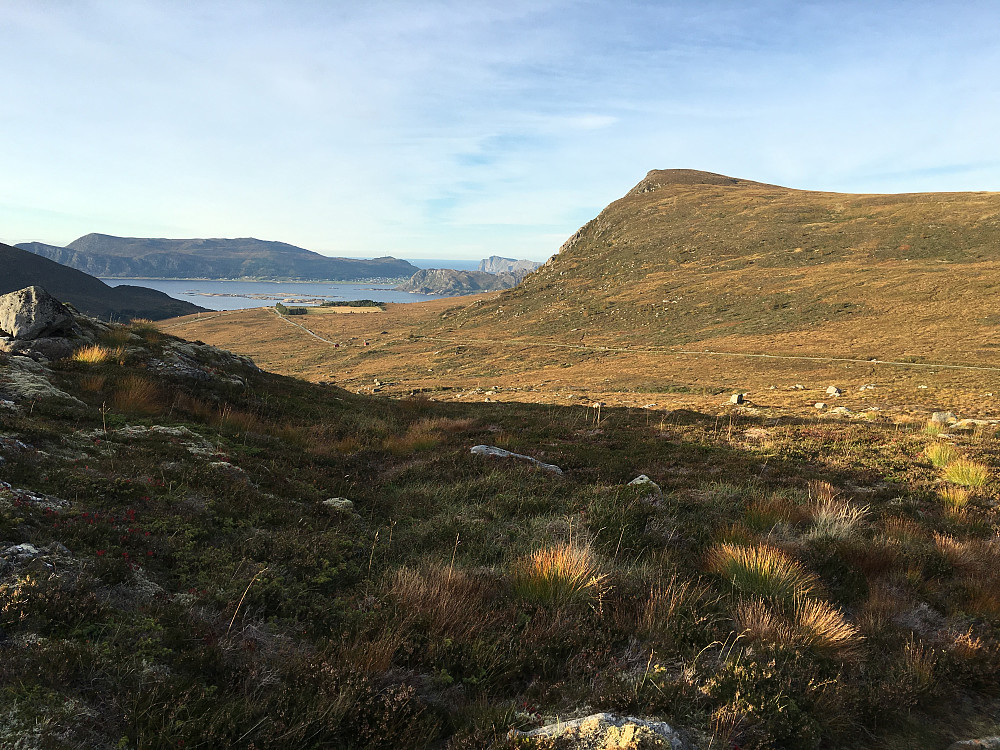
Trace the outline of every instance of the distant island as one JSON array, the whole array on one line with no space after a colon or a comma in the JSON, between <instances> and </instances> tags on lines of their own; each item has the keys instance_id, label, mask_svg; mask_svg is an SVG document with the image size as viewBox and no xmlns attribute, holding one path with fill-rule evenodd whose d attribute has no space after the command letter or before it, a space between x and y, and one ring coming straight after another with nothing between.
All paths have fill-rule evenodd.
<instances>
[{"instance_id":1,"label":"distant island","mask_svg":"<svg viewBox=\"0 0 1000 750\"><path fill-rule=\"evenodd\" d=\"M95 277L16 247L0 244L0 267L5 271L0 276L0 295L31 286L39 286L84 314L107 320L127 321L138 318L147 318L155 320L207 311L204 307L173 298L162 292L144 287L125 285L112 287Z\"/></svg>"},{"instance_id":2,"label":"distant island","mask_svg":"<svg viewBox=\"0 0 1000 750\"><path fill-rule=\"evenodd\" d=\"M36 242L18 243L16 247L95 276L110 278L134 278L296 281L395 281L411 277L418 269L407 261L389 257L362 259L330 257L286 243L249 238L227 239L176 239L130 238L99 234L88 234L62 247Z\"/></svg>"},{"instance_id":3,"label":"distant island","mask_svg":"<svg viewBox=\"0 0 1000 750\"><path fill-rule=\"evenodd\" d=\"M543 264L538 262L493 256L480 261L478 271L465 271L450 269L425 269L418 271L405 283L396 287L396 290L424 294L435 294L447 296L455 296L510 289L517 285L527 275Z\"/></svg>"}]
</instances>

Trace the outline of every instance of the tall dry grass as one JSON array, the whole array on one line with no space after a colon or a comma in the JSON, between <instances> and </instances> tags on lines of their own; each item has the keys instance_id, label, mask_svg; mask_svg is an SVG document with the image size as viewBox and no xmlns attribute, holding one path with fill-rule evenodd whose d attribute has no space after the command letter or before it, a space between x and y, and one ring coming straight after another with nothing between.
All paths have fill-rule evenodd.
<instances>
[{"instance_id":1,"label":"tall dry grass","mask_svg":"<svg viewBox=\"0 0 1000 750\"><path fill-rule=\"evenodd\" d=\"M812 590L816 583L816 577L781 550L767 545L747 546L725 543L710 549L707 561L708 570L723 576L738 592L791 603L795 598Z\"/></svg>"},{"instance_id":2,"label":"tall dry grass","mask_svg":"<svg viewBox=\"0 0 1000 750\"><path fill-rule=\"evenodd\" d=\"M944 468L954 461L959 458L959 452L952 444L939 442L932 444L925 449L924 454L933 466L940 468Z\"/></svg>"},{"instance_id":3,"label":"tall dry grass","mask_svg":"<svg viewBox=\"0 0 1000 750\"><path fill-rule=\"evenodd\" d=\"M548 605L559 606L575 602L596 600L601 596L607 577L600 569L600 563L594 551L588 546L579 546L571 544L564 544L539 550L519 561L514 567L512 586L516 595L525 600Z\"/></svg>"},{"instance_id":4,"label":"tall dry grass","mask_svg":"<svg viewBox=\"0 0 1000 750\"><path fill-rule=\"evenodd\" d=\"M163 408L163 397L161 391L155 383L139 375L127 375L118 381L112 393L111 402L112 407L126 414L141 415L149 415L158 414Z\"/></svg>"}]
</instances>

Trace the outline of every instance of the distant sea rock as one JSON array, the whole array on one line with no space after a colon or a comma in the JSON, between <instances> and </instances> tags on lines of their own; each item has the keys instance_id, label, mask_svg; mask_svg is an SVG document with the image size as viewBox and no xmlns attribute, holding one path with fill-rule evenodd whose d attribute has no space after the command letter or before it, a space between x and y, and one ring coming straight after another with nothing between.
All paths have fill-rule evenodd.
<instances>
[{"instance_id":1,"label":"distant sea rock","mask_svg":"<svg viewBox=\"0 0 1000 750\"><path fill-rule=\"evenodd\" d=\"M111 278L164 278L310 280L372 280L409 278L417 269L412 264L395 258L355 259L329 257L289 244L252 238L226 239L175 239L129 238L98 234L88 234L63 247L34 242L17 244L17 247L96 276Z\"/></svg>"},{"instance_id":2,"label":"distant sea rock","mask_svg":"<svg viewBox=\"0 0 1000 750\"><path fill-rule=\"evenodd\" d=\"M522 278L542 265L542 263L528 260L517 260L494 255L480 261L478 270L485 273L498 274L505 272L511 273Z\"/></svg>"},{"instance_id":3,"label":"distant sea rock","mask_svg":"<svg viewBox=\"0 0 1000 750\"><path fill-rule=\"evenodd\" d=\"M493 274L480 271L465 271L450 269L425 269L417 272L405 283L395 288L399 291L450 296L455 296L508 289L516 285L521 279L510 273Z\"/></svg>"}]
</instances>

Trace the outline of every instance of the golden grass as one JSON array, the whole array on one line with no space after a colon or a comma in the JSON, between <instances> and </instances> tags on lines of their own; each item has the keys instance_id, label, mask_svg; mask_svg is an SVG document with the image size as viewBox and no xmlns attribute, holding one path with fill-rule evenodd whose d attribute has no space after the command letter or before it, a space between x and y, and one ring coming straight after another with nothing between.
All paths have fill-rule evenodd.
<instances>
[{"instance_id":1,"label":"golden grass","mask_svg":"<svg viewBox=\"0 0 1000 750\"><path fill-rule=\"evenodd\" d=\"M162 395L157 385L153 382L139 375L127 375L116 384L111 399L112 408L127 414L140 415L149 415L158 414L162 409Z\"/></svg>"},{"instance_id":2,"label":"golden grass","mask_svg":"<svg viewBox=\"0 0 1000 750\"><path fill-rule=\"evenodd\" d=\"M989 470L986 466L967 459L957 459L946 466L943 475L944 479L951 483L976 489L982 488L989 481Z\"/></svg>"},{"instance_id":3,"label":"golden grass","mask_svg":"<svg viewBox=\"0 0 1000 750\"><path fill-rule=\"evenodd\" d=\"M516 595L528 601L558 606L580 601L587 601L599 598L603 591L607 575L600 572L600 565L596 555L590 547L565 544L539 550L517 562L513 572L513 589Z\"/></svg>"},{"instance_id":4,"label":"golden grass","mask_svg":"<svg viewBox=\"0 0 1000 750\"><path fill-rule=\"evenodd\" d=\"M235 433L260 432L264 431L262 424L256 416L248 412L237 409L228 404L224 404L215 410L209 422L224 431Z\"/></svg>"},{"instance_id":5,"label":"golden grass","mask_svg":"<svg viewBox=\"0 0 1000 750\"><path fill-rule=\"evenodd\" d=\"M781 601L791 602L798 596L808 593L816 585L816 577L781 550L767 545L745 546L726 543L716 546L709 552L707 566L709 570L726 578L735 589L743 593Z\"/></svg>"},{"instance_id":6,"label":"golden grass","mask_svg":"<svg viewBox=\"0 0 1000 750\"><path fill-rule=\"evenodd\" d=\"M926 448L924 453L933 466L940 468L944 468L960 457L959 451L949 443L934 443Z\"/></svg>"},{"instance_id":7,"label":"golden grass","mask_svg":"<svg viewBox=\"0 0 1000 750\"><path fill-rule=\"evenodd\" d=\"M109 361L112 357L112 348L98 344L93 344L79 348L71 354L71 359L76 362L87 364L101 364Z\"/></svg>"},{"instance_id":8,"label":"golden grass","mask_svg":"<svg viewBox=\"0 0 1000 750\"><path fill-rule=\"evenodd\" d=\"M88 392L95 393L102 391L106 384L107 380L106 376L98 374L92 374L81 377L78 382L81 389Z\"/></svg>"},{"instance_id":9,"label":"golden grass","mask_svg":"<svg viewBox=\"0 0 1000 750\"><path fill-rule=\"evenodd\" d=\"M856 655L862 639L856 626L849 622L839 609L821 600L804 597L799 597L795 604L794 615L796 634L801 643L815 652L842 659Z\"/></svg>"},{"instance_id":10,"label":"golden grass","mask_svg":"<svg viewBox=\"0 0 1000 750\"><path fill-rule=\"evenodd\" d=\"M970 494L968 490L960 487L949 486L939 490L939 495L942 500L949 508L956 509L962 509L967 505L970 499Z\"/></svg>"},{"instance_id":11,"label":"golden grass","mask_svg":"<svg viewBox=\"0 0 1000 750\"><path fill-rule=\"evenodd\" d=\"M794 630L789 622L769 604L765 600L758 597L754 597L749 599L740 601L736 606L733 616L734 621L740 633L751 639L759 642L789 646L794 645L796 639Z\"/></svg>"}]
</instances>

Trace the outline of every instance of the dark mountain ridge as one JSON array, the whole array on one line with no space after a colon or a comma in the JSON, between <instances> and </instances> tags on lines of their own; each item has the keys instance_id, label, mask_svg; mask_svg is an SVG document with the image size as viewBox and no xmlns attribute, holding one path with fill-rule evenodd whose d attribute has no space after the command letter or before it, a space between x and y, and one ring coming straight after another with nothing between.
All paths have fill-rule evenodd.
<instances>
[{"instance_id":1,"label":"dark mountain ridge","mask_svg":"<svg viewBox=\"0 0 1000 750\"><path fill-rule=\"evenodd\" d=\"M19 243L17 247L96 276L119 278L193 278L219 279L330 280L394 279L410 277L418 269L406 261L386 256L373 259L357 259L329 257L287 243L249 238L180 239L119 237L94 233L78 238L64 248L37 242Z\"/></svg>"},{"instance_id":2,"label":"dark mountain ridge","mask_svg":"<svg viewBox=\"0 0 1000 750\"><path fill-rule=\"evenodd\" d=\"M128 320L136 318L147 318L155 320L201 312L207 309L182 300L177 300L159 291L143 287L126 285L111 287L95 277L19 248L0 243L0 295L33 285L40 286L57 298L71 304L79 311L96 318Z\"/></svg>"}]
</instances>

